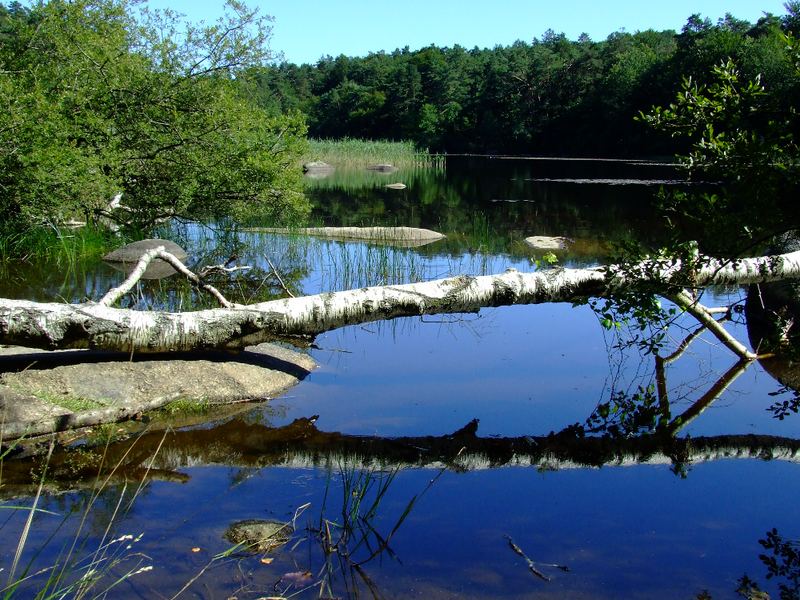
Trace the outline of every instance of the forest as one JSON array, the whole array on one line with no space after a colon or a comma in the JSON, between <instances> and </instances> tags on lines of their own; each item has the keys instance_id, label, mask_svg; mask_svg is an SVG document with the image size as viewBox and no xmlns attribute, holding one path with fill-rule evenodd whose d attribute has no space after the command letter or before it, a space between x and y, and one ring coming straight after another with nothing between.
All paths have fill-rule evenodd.
<instances>
[{"instance_id":1,"label":"forest","mask_svg":"<svg viewBox=\"0 0 800 600\"><path fill-rule=\"evenodd\" d=\"M800 80L787 53L785 35L800 28L800 3L788 2L785 16L766 14L754 24L728 14L715 23L696 14L689 17L681 31L617 31L601 42L584 35L574 41L550 29L532 40L488 49L431 46L418 50L398 49L390 53L376 52L362 58L326 56L313 65L284 63L248 69L246 84L256 103L275 113L297 110L306 115L310 136L321 138L343 137L412 140L431 151L453 153L497 153L566 156L638 156L669 155L686 149L667 135L657 135L637 118L640 112L671 103L686 77L699 84L709 83L714 68L730 58L737 66L744 81L759 77L777 115L797 105Z\"/></svg>"}]
</instances>

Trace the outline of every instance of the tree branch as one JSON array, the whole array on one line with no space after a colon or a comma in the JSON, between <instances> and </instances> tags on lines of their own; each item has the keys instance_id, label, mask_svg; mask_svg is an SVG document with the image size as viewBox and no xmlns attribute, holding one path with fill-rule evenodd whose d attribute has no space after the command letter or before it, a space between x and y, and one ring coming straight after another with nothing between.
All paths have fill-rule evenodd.
<instances>
[{"instance_id":1,"label":"tree branch","mask_svg":"<svg viewBox=\"0 0 800 600\"><path fill-rule=\"evenodd\" d=\"M224 308L232 308L237 305L230 302L213 286L204 282L193 272L186 267L177 257L166 251L164 246L159 246L144 253L132 271L123 283L119 286L108 291L97 303L101 306L111 306L131 290L141 278L151 262L156 259L161 259L168 263L200 288L212 294Z\"/></svg>"}]
</instances>

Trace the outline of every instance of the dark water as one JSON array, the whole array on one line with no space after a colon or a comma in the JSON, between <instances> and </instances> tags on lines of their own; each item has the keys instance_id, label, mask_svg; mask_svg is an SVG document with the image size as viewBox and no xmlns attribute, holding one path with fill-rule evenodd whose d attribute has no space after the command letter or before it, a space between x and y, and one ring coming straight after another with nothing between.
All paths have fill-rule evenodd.
<instances>
[{"instance_id":1,"label":"dark water","mask_svg":"<svg viewBox=\"0 0 800 600\"><path fill-rule=\"evenodd\" d=\"M800 489L797 460L800 416L777 419L770 410L782 385L758 363L736 371L734 356L703 334L657 378L654 357L619 349L588 306L546 305L481 310L479 314L413 318L347 328L321 335L309 351L321 366L282 398L199 429L145 435L124 460L144 468L155 453L151 471L119 470L99 495L81 531L95 549L113 519L107 539L143 534L113 571L121 575L141 552L154 568L121 584L110 597L171 597L191 581L182 598L320 597L435 598L694 598L705 591L713 598L735 598L739 579L745 574L778 598L778 584L794 585L787 576L768 579L761 541L773 527L786 542L800 538L796 502ZM317 182L309 191L316 206L315 221L329 225L401 224L428 227L447 233L449 240L411 250L243 232L240 261L264 267L263 256L272 257L295 290L310 293L372 284L533 268L538 257L522 243L527 235L561 235L576 240L572 251L557 253L562 266L602 263L611 243L631 238L657 240L662 228L652 205L658 182L677 178L669 166L605 163L451 159L446 173L395 174L386 179ZM668 440L640 435L642 426L612 440L575 430L614 395L643 398L660 383L669 394L671 417L685 417ZM72 273L7 274L4 294L41 298L95 296L121 277L92 264ZM35 564L48 563L74 537L91 484L74 481L67 492L45 496L40 506L60 515L38 515L28 544L31 550L59 530ZM246 519L295 520L294 537L264 564L261 555L236 554L212 560L231 546L222 535L231 523ZM174 291L164 282L142 289L137 305L173 305L191 301L191 291ZM0 557L7 569L26 514L9 510ZM695 326L684 319L671 329L666 357ZM706 304L742 301L742 290L714 290ZM204 231L183 232L199 248L192 254L213 257ZM254 297L281 292L267 279L259 291L248 280L239 286ZM741 317L727 326L739 339L748 340ZM56 460L79 474L81 454ZM110 446L109 464L123 456L127 446ZM405 191L386 190L383 184L399 180L409 184ZM123 510L143 477L146 482L128 511ZM535 574L508 538L534 563ZM77 513L57 527L74 506Z\"/></svg>"}]
</instances>

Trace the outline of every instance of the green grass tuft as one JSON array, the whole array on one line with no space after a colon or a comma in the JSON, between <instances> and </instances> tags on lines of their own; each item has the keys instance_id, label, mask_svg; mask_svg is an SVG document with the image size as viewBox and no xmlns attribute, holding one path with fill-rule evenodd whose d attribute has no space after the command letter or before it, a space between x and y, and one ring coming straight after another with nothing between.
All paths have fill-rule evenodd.
<instances>
[{"instance_id":1,"label":"green grass tuft","mask_svg":"<svg viewBox=\"0 0 800 600\"><path fill-rule=\"evenodd\" d=\"M169 417L200 415L207 413L211 407L210 403L206 400L177 399L155 411L157 414Z\"/></svg>"},{"instance_id":2,"label":"green grass tuft","mask_svg":"<svg viewBox=\"0 0 800 600\"><path fill-rule=\"evenodd\" d=\"M107 405L101 402L80 396L62 395L44 391L36 391L31 394L48 403L65 408L73 412L77 412L105 408Z\"/></svg>"},{"instance_id":3,"label":"green grass tuft","mask_svg":"<svg viewBox=\"0 0 800 600\"><path fill-rule=\"evenodd\" d=\"M13 260L17 261L40 260L46 259L54 262L59 266L66 264L74 264L81 260L100 257L107 252L109 248L120 245L120 238L106 229L86 226L75 229L58 227L50 224L39 227L22 226L18 223L9 222L0 225L0 262Z\"/></svg>"}]
</instances>

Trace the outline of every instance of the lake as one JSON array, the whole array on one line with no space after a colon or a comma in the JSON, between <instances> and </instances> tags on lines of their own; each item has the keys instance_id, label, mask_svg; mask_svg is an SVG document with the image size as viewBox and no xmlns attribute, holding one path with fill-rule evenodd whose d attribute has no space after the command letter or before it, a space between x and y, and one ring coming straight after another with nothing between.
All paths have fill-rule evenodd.
<instances>
[{"instance_id":1,"label":"lake","mask_svg":"<svg viewBox=\"0 0 800 600\"><path fill-rule=\"evenodd\" d=\"M744 575L778 598L780 584L797 598L798 559L773 578L760 554L777 555L777 565L796 548L800 416L774 408L793 395L760 362L745 366L704 332L676 353L696 324L679 318L669 331L661 360L621 345L588 305L547 304L486 309L474 314L399 319L340 329L318 336L307 350L320 366L283 396L210 423L145 434L135 442L112 443L105 452L139 465L100 489L84 522L81 507L94 496L90 480L44 496L30 536L23 564L41 547L35 565L51 563L75 538L85 543L84 555L101 544L131 534L106 551L124 559L113 571L119 576L140 559L154 567L118 585L112 598L254 598L277 596L300 598L733 598ZM548 267L546 256L523 243L526 236L565 236L572 243L555 253L557 268L599 265L626 239L656 243L666 230L656 208L659 189L682 185L674 165L654 162L544 160L501 157L451 157L444 171L334 174L308 183L315 225L408 225L445 232L447 239L414 249L242 231L232 235L194 225L176 226L173 232L199 262L218 260L235 251L238 263L257 267L228 290L247 300L302 293L432 279L460 273L476 275ZM96 298L123 277L105 264L93 264L65 270L5 267L0 290L4 296L44 300ZM232 552L224 533L234 521L268 519L293 524L289 541L268 553ZM189 287L170 279L144 284L126 305L180 308L197 302ZM8 566L27 513L10 509L4 519L0 564ZM706 305L744 303L746 289L710 289ZM726 327L741 340L749 339L743 313L737 310ZM651 435L656 418L671 419L668 437ZM76 467L87 449L72 451ZM393 182L406 183L406 190L386 189ZM266 259L284 276L279 283Z\"/></svg>"}]
</instances>

